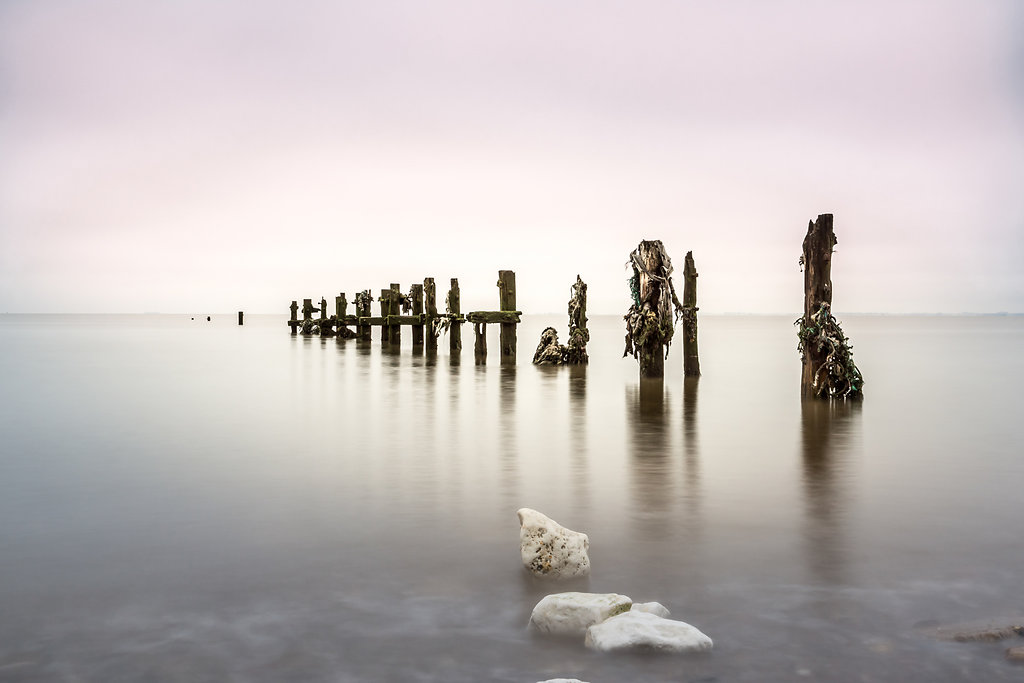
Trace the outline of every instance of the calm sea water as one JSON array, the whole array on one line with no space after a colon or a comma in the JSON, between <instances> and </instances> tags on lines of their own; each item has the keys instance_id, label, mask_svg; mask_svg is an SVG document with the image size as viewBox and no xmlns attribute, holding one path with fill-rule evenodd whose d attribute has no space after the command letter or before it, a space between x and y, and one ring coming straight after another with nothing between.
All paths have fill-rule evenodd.
<instances>
[{"instance_id":1,"label":"calm sea water","mask_svg":"<svg viewBox=\"0 0 1024 683\"><path fill-rule=\"evenodd\" d=\"M291 337L280 316L249 316L241 328L232 316L0 316L0 681L534 681L563 676L591 681L1020 681L1024 670L1003 660L1005 648L1023 643L945 643L921 634L924 625L1024 613L1022 385L1024 380L1024 318L850 317L842 319L867 382L862 405L800 404L795 330L789 317L703 317L700 334L702 379L683 382L679 347L673 347L664 384L639 386L635 361L621 358L623 329L619 317L593 318L590 367L538 369L529 363L542 327L553 323L566 337L564 317L526 317L520 328L518 366L500 366L494 329L488 366L475 367L468 329L460 364L448 356L446 338L437 357L412 354L408 329L400 352L344 341ZM699 656L600 655L578 642L535 638L524 629L532 606L560 586L529 581L519 565L517 508L531 506L591 536L592 577L571 589L623 593L639 601L656 600L715 639L713 653Z\"/></svg>"}]
</instances>

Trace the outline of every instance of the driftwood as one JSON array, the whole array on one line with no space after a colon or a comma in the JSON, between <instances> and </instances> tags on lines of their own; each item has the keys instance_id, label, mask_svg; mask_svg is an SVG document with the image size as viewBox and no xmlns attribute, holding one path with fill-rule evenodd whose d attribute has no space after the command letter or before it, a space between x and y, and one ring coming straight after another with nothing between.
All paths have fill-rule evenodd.
<instances>
[{"instance_id":1,"label":"driftwood","mask_svg":"<svg viewBox=\"0 0 1024 683\"><path fill-rule=\"evenodd\" d=\"M683 317L684 307L678 300L671 277L673 271L670 258L660 240L645 240L629 255L633 274L629 282L633 303L624 318L626 322L625 349L623 356L632 355L639 361L641 378L662 378L664 374L664 361L667 356L673 335L676 322Z\"/></svg>"},{"instance_id":2,"label":"driftwood","mask_svg":"<svg viewBox=\"0 0 1024 683\"><path fill-rule=\"evenodd\" d=\"M829 399L862 398L864 380L852 357L852 347L831 312L832 297L831 258L837 240L833 231L833 215L821 214L817 220L810 222L799 262L804 271L804 314L793 323L798 326L798 347L802 360L801 393L802 397Z\"/></svg>"}]
</instances>

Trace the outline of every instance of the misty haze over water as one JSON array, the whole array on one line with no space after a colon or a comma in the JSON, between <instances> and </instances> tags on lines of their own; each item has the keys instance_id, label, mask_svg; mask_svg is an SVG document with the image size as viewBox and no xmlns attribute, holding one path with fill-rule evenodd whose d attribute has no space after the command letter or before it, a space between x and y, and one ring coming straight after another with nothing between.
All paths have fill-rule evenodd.
<instances>
[{"instance_id":1,"label":"misty haze over water","mask_svg":"<svg viewBox=\"0 0 1024 683\"><path fill-rule=\"evenodd\" d=\"M437 357L413 354L407 330L400 353L353 341L291 337L282 316L212 316L34 316L0 315L3 449L0 458L0 681L536 681L563 676L598 683L617 681L1019 681L1021 670L1003 659L1005 648L1022 643L948 643L927 638L922 626L1024 614L1020 589L1024 471L1019 392L1024 384L1024 317L840 317L866 381L863 404L800 403L796 329L790 316L705 316L700 319L701 379L683 382L679 344L673 346L663 384L639 385L635 360L621 359L623 327L619 316L592 317L589 367L534 367L529 362L542 329L550 323L566 336L564 316L526 316L519 328L518 365L500 366L494 329L488 366L474 366L471 333L457 364L441 338ZM525 629L531 609L544 594L568 589L623 593L638 601L656 600L715 639L714 651L701 656L599 655L577 642L537 638ZM591 536L592 575L584 585L539 584L526 577L520 563L516 510L526 505Z\"/></svg>"}]
</instances>

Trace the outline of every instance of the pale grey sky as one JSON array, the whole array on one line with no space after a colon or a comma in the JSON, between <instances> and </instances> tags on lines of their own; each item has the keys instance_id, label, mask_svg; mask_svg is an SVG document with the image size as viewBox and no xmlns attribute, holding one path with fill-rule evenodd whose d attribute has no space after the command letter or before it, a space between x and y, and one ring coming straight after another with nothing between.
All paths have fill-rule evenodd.
<instances>
[{"instance_id":1,"label":"pale grey sky","mask_svg":"<svg viewBox=\"0 0 1024 683\"><path fill-rule=\"evenodd\" d=\"M703 312L800 312L802 277L796 264L808 219L833 212L839 243L834 261L835 309L841 312L1024 312L1024 7L1018 0L805 2L719 1L316 2L153 0L5 1L0 8L0 312L286 312L290 300L437 278L442 305L448 277L459 276L466 310L497 307L496 270L515 269L522 311L563 312L576 273L589 283L592 313L621 313L629 306L625 262L640 239L662 239L680 269L687 249L695 251Z\"/></svg>"}]
</instances>

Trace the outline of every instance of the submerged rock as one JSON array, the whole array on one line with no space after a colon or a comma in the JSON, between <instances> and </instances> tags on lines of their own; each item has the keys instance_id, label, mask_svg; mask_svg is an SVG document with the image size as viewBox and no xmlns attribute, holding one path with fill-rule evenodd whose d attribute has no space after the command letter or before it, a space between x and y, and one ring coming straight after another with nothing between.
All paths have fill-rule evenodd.
<instances>
[{"instance_id":1,"label":"submerged rock","mask_svg":"<svg viewBox=\"0 0 1024 683\"><path fill-rule=\"evenodd\" d=\"M928 636L947 641L964 642L983 641L992 642L1019 636L1024 636L1024 617L1006 617L944 625L923 630Z\"/></svg>"},{"instance_id":2,"label":"submerged rock","mask_svg":"<svg viewBox=\"0 0 1024 683\"><path fill-rule=\"evenodd\" d=\"M531 614L530 625L540 631L546 633L571 635L585 633L590 626L598 624L615 615L627 612L632 604L630 597L612 593L605 594L574 592L567 592L548 595L539 601Z\"/></svg>"},{"instance_id":3,"label":"submerged rock","mask_svg":"<svg viewBox=\"0 0 1024 683\"><path fill-rule=\"evenodd\" d=\"M590 570L590 563L588 555L589 539L586 534L567 529L538 511L523 507L517 512L520 523L521 556L524 567L537 577L559 579L577 578L587 576Z\"/></svg>"},{"instance_id":4,"label":"submerged rock","mask_svg":"<svg viewBox=\"0 0 1024 683\"><path fill-rule=\"evenodd\" d=\"M651 649L666 652L694 652L710 650L714 644L711 639L695 627L684 622L667 619L643 611L631 611L610 618L589 628L586 633L585 644L588 648L600 651L613 651L635 649Z\"/></svg>"},{"instance_id":5,"label":"submerged rock","mask_svg":"<svg viewBox=\"0 0 1024 683\"><path fill-rule=\"evenodd\" d=\"M660 617L667 618L671 615L669 611L663 604L656 602L648 602L644 603L632 603L631 611L650 613Z\"/></svg>"}]
</instances>

